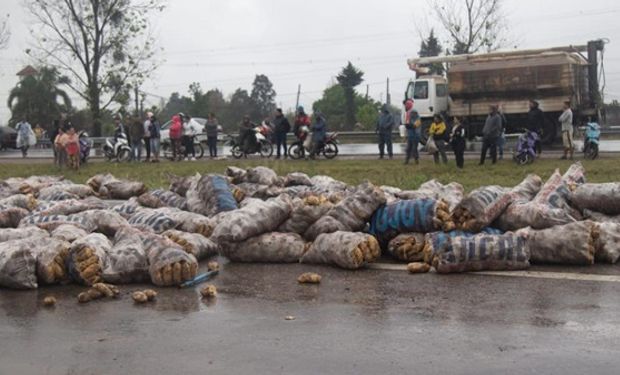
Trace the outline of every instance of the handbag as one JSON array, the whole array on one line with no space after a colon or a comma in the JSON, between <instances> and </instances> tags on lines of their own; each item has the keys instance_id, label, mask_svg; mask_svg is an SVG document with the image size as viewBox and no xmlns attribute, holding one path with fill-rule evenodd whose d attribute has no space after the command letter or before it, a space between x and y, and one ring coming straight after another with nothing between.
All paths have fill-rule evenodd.
<instances>
[{"instance_id":1,"label":"handbag","mask_svg":"<svg viewBox=\"0 0 620 375\"><path fill-rule=\"evenodd\" d=\"M434 138L433 140L432 135L428 140L426 146L428 154L435 154L439 150L436 144Z\"/></svg>"}]
</instances>

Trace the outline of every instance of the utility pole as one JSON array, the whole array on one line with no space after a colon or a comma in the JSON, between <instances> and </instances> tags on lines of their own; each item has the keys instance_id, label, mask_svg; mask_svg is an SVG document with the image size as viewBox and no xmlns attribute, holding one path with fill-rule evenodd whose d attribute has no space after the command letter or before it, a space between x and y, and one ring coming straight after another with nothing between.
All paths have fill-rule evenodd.
<instances>
[{"instance_id":1,"label":"utility pole","mask_svg":"<svg viewBox=\"0 0 620 375\"><path fill-rule=\"evenodd\" d=\"M369 92L369 84L366 85L366 90L365 99L368 100Z\"/></svg>"},{"instance_id":2,"label":"utility pole","mask_svg":"<svg viewBox=\"0 0 620 375\"><path fill-rule=\"evenodd\" d=\"M139 97L139 89L137 85L134 87L135 103L135 112L136 116L140 116Z\"/></svg>"},{"instance_id":3,"label":"utility pole","mask_svg":"<svg viewBox=\"0 0 620 375\"><path fill-rule=\"evenodd\" d=\"M299 106L300 98L301 88L301 84L299 84L298 87L297 95L296 100L295 111L297 111L297 109Z\"/></svg>"},{"instance_id":4,"label":"utility pole","mask_svg":"<svg viewBox=\"0 0 620 375\"><path fill-rule=\"evenodd\" d=\"M386 103L387 105L391 105L391 101L390 86L390 80L388 76L387 80L386 95Z\"/></svg>"}]
</instances>

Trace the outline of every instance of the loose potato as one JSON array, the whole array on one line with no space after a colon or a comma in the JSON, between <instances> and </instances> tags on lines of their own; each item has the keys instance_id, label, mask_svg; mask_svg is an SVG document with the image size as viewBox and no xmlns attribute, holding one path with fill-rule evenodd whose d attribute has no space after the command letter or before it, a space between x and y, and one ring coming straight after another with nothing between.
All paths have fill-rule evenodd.
<instances>
[{"instance_id":1,"label":"loose potato","mask_svg":"<svg viewBox=\"0 0 620 375\"><path fill-rule=\"evenodd\" d=\"M212 298L216 297L217 293L217 290L215 286L213 285L208 285L203 288L202 288L200 292L203 298Z\"/></svg>"},{"instance_id":2,"label":"loose potato","mask_svg":"<svg viewBox=\"0 0 620 375\"><path fill-rule=\"evenodd\" d=\"M132 293L132 299L137 303L144 303L148 301L148 297L144 292L140 291L136 291Z\"/></svg>"},{"instance_id":3,"label":"loose potato","mask_svg":"<svg viewBox=\"0 0 620 375\"><path fill-rule=\"evenodd\" d=\"M425 263L417 262L413 262L415 263L409 263L407 267L407 269L410 273L415 274L423 273L427 273L429 272L431 268L429 264Z\"/></svg>"},{"instance_id":4,"label":"loose potato","mask_svg":"<svg viewBox=\"0 0 620 375\"><path fill-rule=\"evenodd\" d=\"M320 283L322 278L319 274L313 273L304 273L298 277L297 281L300 283L316 284Z\"/></svg>"}]
</instances>

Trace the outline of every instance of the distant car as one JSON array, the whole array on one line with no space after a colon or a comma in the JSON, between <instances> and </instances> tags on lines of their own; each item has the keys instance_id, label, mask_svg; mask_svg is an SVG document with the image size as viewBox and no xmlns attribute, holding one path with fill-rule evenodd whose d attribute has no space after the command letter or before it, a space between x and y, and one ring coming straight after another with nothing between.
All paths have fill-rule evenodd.
<instances>
[{"instance_id":1,"label":"distant car","mask_svg":"<svg viewBox=\"0 0 620 375\"><path fill-rule=\"evenodd\" d=\"M161 126L161 138L162 142L168 142L169 140L169 127L171 126L172 122L173 121L168 121ZM206 142L206 133L202 132L196 136L196 141L200 142L198 143ZM192 119L199 123L203 128L203 132L204 130L204 126L206 125L207 119L194 117Z\"/></svg>"},{"instance_id":2,"label":"distant car","mask_svg":"<svg viewBox=\"0 0 620 375\"><path fill-rule=\"evenodd\" d=\"M14 128L4 126L0 126L0 150L13 149L17 148L16 142L17 138L17 132Z\"/></svg>"}]
</instances>

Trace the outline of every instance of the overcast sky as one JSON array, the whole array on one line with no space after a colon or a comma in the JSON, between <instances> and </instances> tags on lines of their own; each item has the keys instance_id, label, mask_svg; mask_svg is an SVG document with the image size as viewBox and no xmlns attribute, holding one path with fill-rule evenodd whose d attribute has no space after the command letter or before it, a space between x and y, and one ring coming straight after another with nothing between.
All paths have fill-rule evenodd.
<instances>
[{"instance_id":1,"label":"overcast sky","mask_svg":"<svg viewBox=\"0 0 620 375\"><path fill-rule=\"evenodd\" d=\"M421 28L437 26L430 16L425 0L385 0L381 1L325 0L175 0L168 2L168 8L152 21L160 46L165 51L160 54L162 65L142 89L150 94L146 104L155 105L175 91L186 95L189 83L196 81L205 89L217 87L227 96L239 87L250 90L254 74L266 74L272 81L278 94L276 102L284 108L293 108L298 84L302 85L301 104L310 107L349 59L365 73L365 82L359 89L362 93L368 83L370 95L378 100L385 99L385 79L390 76L393 101L401 101L408 79L413 77L406 64L406 58L415 56L419 48L420 40L415 20ZM521 49L581 44L589 40L603 37L611 40L605 55L607 83L606 99L620 98L620 4L615 0L566 0L562 1L520 0L504 0L504 8L513 38ZM11 114L6 105L9 90L17 83L16 73L29 61L24 51L29 45L28 23L32 20L22 7L22 0L1 0L3 13L9 13L12 32L9 48L0 52L0 123L6 123ZM84 106L72 93L76 105Z\"/></svg>"}]
</instances>

